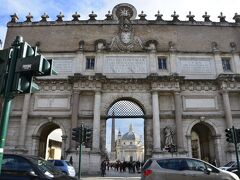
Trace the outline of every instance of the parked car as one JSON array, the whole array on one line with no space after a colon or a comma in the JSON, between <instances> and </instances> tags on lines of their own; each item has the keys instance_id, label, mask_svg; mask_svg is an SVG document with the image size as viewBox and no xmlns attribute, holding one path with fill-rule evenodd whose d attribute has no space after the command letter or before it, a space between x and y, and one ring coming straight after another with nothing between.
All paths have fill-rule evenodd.
<instances>
[{"instance_id":1,"label":"parked car","mask_svg":"<svg viewBox=\"0 0 240 180\"><path fill-rule=\"evenodd\" d=\"M226 180L239 180L238 176L236 174L222 170L204 161L192 158L149 158L145 163L142 168L141 175L141 180L180 180L184 179L191 180Z\"/></svg>"},{"instance_id":2,"label":"parked car","mask_svg":"<svg viewBox=\"0 0 240 180\"><path fill-rule=\"evenodd\" d=\"M55 168L52 164L41 158L33 156L24 155L8 154L4 154L3 157L2 166L2 170L0 176L0 180L34 180L48 180L52 179L59 180L76 180L75 178L68 176L64 174L60 171Z\"/></svg>"},{"instance_id":3,"label":"parked car","mask_svg":"<svg viewBox=\"0 0 240 180\"><path fill-rule=\"evenodd\" d=\"M219 167L220 169L224 170L228 170L229 168L236 167L237 166L237 162L235 161L231 161L229 162L223 166Z\"/></svg>"},{"instance_id":4,"label":"parked car","mask_svg":"<svg viewBox=\"0 0 240 180\"><path fill-rule=\"evenodd\" d=\"M70 176L75 177L76 173L74 168L68 161L64 160L47 160L50 162L54 165L54 167L58 168L57 169Z\"/></svg>"}]
</instances>

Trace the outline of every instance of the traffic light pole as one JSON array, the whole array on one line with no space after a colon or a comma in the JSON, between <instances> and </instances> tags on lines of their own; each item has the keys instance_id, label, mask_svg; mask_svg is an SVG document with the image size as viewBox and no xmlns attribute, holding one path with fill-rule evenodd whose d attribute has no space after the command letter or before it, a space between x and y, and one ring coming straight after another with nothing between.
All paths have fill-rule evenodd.
<instances>
[{"instance_id":1,"label":"traffic light pole","mask_svg":"<svg viewBox=\"0 0 240 180\"><path fill-rule=\"evenodd\" d=\"M237 138L236 131L234 127L235 126L232 126L233 136L235 148L237 163L238 175L240 173L240 169L239 158L238 153L237 142Z\"/></svg>"},{"instance_id":2,"label":"traffic light pole","mask_svg":"<svg viewBox=\"0 0 240 180\"><path fill-rule=\"evenodd\" d=\"M81 174L81 163L82 149L82 145L83 135L84 127L82 123L80 127L81 128L80 130L79 137L80 142L79 140L80 145L79 146L79 159L78 174L78 179L80 180Z\"/></svg>"},{"instance_id":3,"label":"traffic light pole","mask_svg":"<svg viewBox=\"0 0 240 180\"><path fill-rule=\"evenodd\" d=\"M11 88L13 83L14 76L16 64L18 56L19 48L19 43L23 42L23 41L22 37L18 36L17 36L13 44L12 43L13 49L13 55L11 58L8 74L6 81L6 85L4 95L3 109L1 114L0 131L0 175L1 173L2 164L4 148L7 134L8 125L10 110L11 110L12 100Z\"/></svg>"}]
</instances>

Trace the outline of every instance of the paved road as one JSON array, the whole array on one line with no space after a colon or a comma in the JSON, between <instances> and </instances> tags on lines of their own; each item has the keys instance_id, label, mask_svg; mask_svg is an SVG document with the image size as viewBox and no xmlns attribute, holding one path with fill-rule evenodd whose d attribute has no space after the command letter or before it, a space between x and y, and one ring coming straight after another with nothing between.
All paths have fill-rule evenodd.
<instances>
[{"instance_id":1,"label":"paved road","mask_svg":"<svg viewBox=\"0 0 240 180\"><path fill-rule=\"evenodd\" d=\"M136 173L132 173L124 172L121 173L114 170L106 170L106 173L105 177L97 176L90 176L86 177L86 176L81 177L81 180L105 180L103 179L110 180L140 180L140 174Z\"/></svg>"}]
</instances>

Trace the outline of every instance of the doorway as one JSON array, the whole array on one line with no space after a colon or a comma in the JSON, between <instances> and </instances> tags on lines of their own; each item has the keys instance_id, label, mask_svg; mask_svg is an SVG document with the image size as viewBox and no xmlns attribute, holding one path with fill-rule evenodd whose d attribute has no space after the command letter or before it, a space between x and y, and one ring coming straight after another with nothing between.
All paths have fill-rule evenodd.
<instances>
[{"instance_id":1,"label":"doorway","mask_svg":"<svg viewBox=\"0 0 240 180\"><path fill-rule=\"evenodd\" d=\"M133 100L125 99L121 99L114 102L110 107L107 114L106 131L106 142L107 158L111 161L144 161L144 153L145 155L144 146L144 122L145 115L144 117L144 112L140 105Z\"/></svg>"},{"instance_id":2,"label":"doorway","mask_svg":"<svg viewBox=\"0 0 240 180\"><path fill-rule=\"evenodd\" d=\"M213 135L209 127L204 123L199 123L195 125L194 125L191 132L191 141L192 157L194 158L201 159L205 161L210 163L214 163L216 159L215 155L214 151L215 152L214 142L212 136L213 138Z\"/></svg>"}]
</instances>

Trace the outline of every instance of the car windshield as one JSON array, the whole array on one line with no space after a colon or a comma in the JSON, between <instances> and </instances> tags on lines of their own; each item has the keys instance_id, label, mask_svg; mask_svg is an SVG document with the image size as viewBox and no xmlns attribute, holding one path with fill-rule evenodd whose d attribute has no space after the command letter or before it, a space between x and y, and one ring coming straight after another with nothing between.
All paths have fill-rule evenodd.
<instances>
[{"instance_id":1,"label":"car windshield","mask_svg":"<svg viewBox=\"0 0 240 180\"><path fill-rule=\"evenodd\" d=\"M57 176L62 175L62 172L54 168L54 167L51 163L46 161L43 159L31 157L29 157L29 160L33 162L44 174L48 175L48 173L49 173L54 176Z\"/></svg>"},{"instance_id":2,"label":"car windshield","mask_svg":"<svg viewBox=\"0 0 240 180\"><path fill-rule=\"evenodd\" d=\"M228 162L228 163L223 166L225 167L230 167L236 162L233 161L232 161Z\"/></svg>"}]
</instances>

